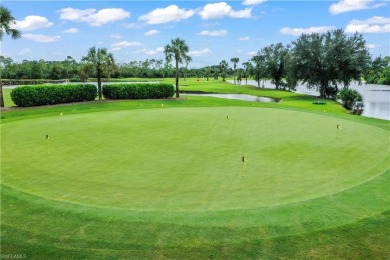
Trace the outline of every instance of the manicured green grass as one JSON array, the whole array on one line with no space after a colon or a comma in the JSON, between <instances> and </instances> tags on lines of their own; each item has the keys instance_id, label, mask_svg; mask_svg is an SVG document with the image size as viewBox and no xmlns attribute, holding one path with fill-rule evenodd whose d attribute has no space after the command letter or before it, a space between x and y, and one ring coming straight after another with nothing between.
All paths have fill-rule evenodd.
<instances>
[{"instance_id":1,"label":"manicured green grass","mask_svg":"<svg viewBox=\"0 0 390 260\"><path fill-rule=\"evenodd\" d=\"M10 92L13 90L8 88L3 88L4 102L5 107L8 107L15 106L15 105L12 100L10 94Z\"/></svg>"},{"instance_id":2,"label":"manicured green grass","mask_svg":"<svg viewBox=\"0 0 390 260\"><path fill-rule=\"evenodd\" d=\"M157 258L186 259L333 258L362 259L386 259L389 255L390 210L389 121L370 119L349 115L338 106L324 112L306 103L306 98L292 95L290 101L272 104L267 104L182 95L182 100L162 100L99 102L17 110L2 113L1 172L1 254L24 254L31 259L84 258L109 258L144 259ZM244 154L249 162L240 162ZM336 124L342 125L337 134ZM51 137L45 141L46 133Z\"/></svg>"}]
</instances>

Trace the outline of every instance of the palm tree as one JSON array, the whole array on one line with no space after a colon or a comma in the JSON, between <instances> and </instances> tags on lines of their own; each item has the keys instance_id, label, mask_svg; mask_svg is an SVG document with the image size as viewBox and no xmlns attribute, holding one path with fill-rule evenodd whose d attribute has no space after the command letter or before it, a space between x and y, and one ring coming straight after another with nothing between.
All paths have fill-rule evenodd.
<instances>
[{"instance_id":1,"label":"palm tree","mask_svg":"<svg viewBox=\"0 0 390 260\"><path fill-rule=\"evenodd\" d=\"M13 39L17 39L21 37L21 32L16 29L12 29L11 26L11 25L16 23L16 21L14 17L12 16L10 10L2 6L0 6L0 41L2 41L4 32L8 35L11 35L12 40Z\"/></svg>"},{"instance_id":2,"label":"palm tree","mask_svg":"<svg viewBox=\"0 0 390 260\"><path fill-rule=\"evenodd\" d=\"M167 62L171 62L174 57L175 62L176 74L175 72L176 84L176 98L179 98L179 63L184 63L188 64L192 59L186 54L189 52L189 48L185 41L179 38L175 38L177 39L172 39L170 44L167 44L164 49L165 58Z\"/></svg>"},{"instance_id":3,"label":"palm tree","mask_svg":"<svg viewBox=\"0 0 390 260\"><path fill-rule=\"evenodd\" d=\"M245 76L245 70L241 68L240 68L238 69L237 70L237 84L240 85L241 85L242 78Z\"/></svg>"},{"instance_id":4,"label":"palm tree","mask_svg":"<svg viewBox=\"0 0 390 260\"><path fill-rule=\"evenodd\" d=\"M253 56L251 60L254 62L253 70L254 74L254 77L258 84L258 86L256 87L260 88L260 81L265 78L266 67L265 62L265 57L263 53L263 50L260 51L256 54L258 55ZM264 80L263 82L263 88L264 86Z\"/></svg>"},{"instance_id":5,"label":"palm tree","mask_svg":"<svg viewBox=\"0 0 390 260\"><path fill-rule=\"evenodd\" d=\"M4 32L8 35L10 35L12 39L17 39L21 37L21 32L16 29L11 29L11 25L16 23L16 19L12 16L10 11L6 8L2 6L0 6L0 41L2 41ZM1 73L0 74L0 107L4 107L4 103L3 92L2 86Z\"/></svg>"},{"instance_id":6,"label":"palm tree","mask_svg":"<svg viewBox=\"0 0 390 260\"><path fill-rule=\"evenodd\" d=\"M111 72L116 65L115 66L115 61L113 55L105 48L98 48L97 50L95 46L90 48L87 54L87 55L82 57L82 61L89 66L95 68L97 74L98 84L98 90L99 100L103 99L102 98L101 78L104 76L109 77Z\"/></svg>"},{"instance_id":7,"label":"palm tree","mask_svg":"<svg viewBox=\"0 0 390 260\"><path fill-rule=\"evenodd\" d=\"M244 65L245 71L244 73L246 81L245 85L247 85L247 84L248 75L249 77L251 73L253 68L252 63L249 61L242 63L243 67Z\"/></svg>"},{"instance_id":8,"label":"palm tree","mask_svg":"<svg viewBox=\"0 0 390 260\"><path fill-rule=\"evenodd\" d=\"M231 58L231 60L230 60L233 64L234 72L233 70L234 83L236 86L236 77L235 79L236 69L237 63L239 62L239 58Z\"/></svg>"},{"instance_id":9,"label":"palm tree","mask_svg":"<svg viewBox=\"0 0 390 260\"><path fill-rule=\"evenodd\" d=\"M220 70L221 72L222 80L225 81L226 81L226 73L229 68L229 67L228 63L224 60L222 60L219 65Z\"/></svg>"}]
</instances>

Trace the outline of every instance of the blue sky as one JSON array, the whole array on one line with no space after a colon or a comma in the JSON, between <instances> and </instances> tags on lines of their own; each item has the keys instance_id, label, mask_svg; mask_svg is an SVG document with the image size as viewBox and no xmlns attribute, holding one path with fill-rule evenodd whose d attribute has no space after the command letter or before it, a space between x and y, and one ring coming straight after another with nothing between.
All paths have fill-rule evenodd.
<instances>
[{"instance_id":1,"label":"blue sky","mask_svg":"<svg viewBox=\"0 0 390 260\"><path fill-rule=\"evenodd\" d=\"M33 1L3 0L1 4L10 9L17 22L14 27L22 32L23 37L15 41L6 36L1 44L1 54L18 62L25 60L63 60L70 56L79 61L92 46L109 48L118 62L127 62L135 60L156 59L164 59L163 48L171 39L179 37L185 40L190 48L190 55L193 60L188 66L199 67L218 64L223 60L229 61L233 57L239 57L241 63L247 61L260 49L274 43L288 44L297 39L301 33L324 32L330 29L342 28L349 34L357 31L362 33L373 56L389 56L390 32L390 1L356 0L322 1L275 1L253 0L231 1L92 1Z\"/></svg>"}]
</instances>

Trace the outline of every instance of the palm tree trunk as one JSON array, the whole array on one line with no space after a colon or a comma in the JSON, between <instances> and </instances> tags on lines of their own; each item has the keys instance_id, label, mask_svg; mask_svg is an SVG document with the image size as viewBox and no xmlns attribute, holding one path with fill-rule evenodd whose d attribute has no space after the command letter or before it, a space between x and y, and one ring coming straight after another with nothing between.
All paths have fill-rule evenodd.
<instances>
[{"instance_id":1,"label":"palm tree trunk","mask_svg":"<svg viewBox=\"0 0 390 260\"><path fill-rule=\"evenodd\" d=\"M98 84L98 90L99 100L102 100L102 95L101 80L101 69L99 66L97 70Z\"/></svg>"},{"instance_id":2,"label":"palm tree trunk","mask_svg":"<svg viewBox=\"0 0 390 260\"><path fill-rule=\"evenodd\" d=\"M3 92L3 86L1 78L0 81L0 107L4 107L4 103Z\"/></svg>"},{"instance_id":3,"label":"palm tree trunk","mask_svg":"<svg viewBox=\"0 0 390 260\"><path fill-rule=\"evenodd\" d=\"M179 63L177 59L176 60L176 76L175 74L176 80L176 98L179 98Z\"/></svg>"}]
</instances>

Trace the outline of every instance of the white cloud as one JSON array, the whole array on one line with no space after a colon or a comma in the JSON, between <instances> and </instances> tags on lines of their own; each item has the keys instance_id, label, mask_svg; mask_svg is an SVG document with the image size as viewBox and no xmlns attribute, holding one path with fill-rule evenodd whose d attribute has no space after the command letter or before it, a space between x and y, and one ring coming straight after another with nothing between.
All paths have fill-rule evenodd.
<instances>
[{"instance_id":1,"label":"white cloud","mask_svg":"<svg viewBox=\"0 0 390 260\"><path fill-rule=\"evenodd\" d=\"M319 27L301 28L294 28L286 27L281 29L280 32L281 34L288 35L300 36L302 34L321 33L327 32L327 31L336 29L334 28L336 27L328 26L323 26Z\"/></svg>"},{"instance_id":2,"label":"white cloud","mask_svg":"<svg viewBox=\"0 0 390 260\"><path fill-rule=\"evenodd\" d=\"M80 21L87 22L89 16L95 13L96 11L96 9L87 9L83 10L72 8L65 8L58 11L58 12L62 13L60 15L60 19L64 20L75 21Z\"/></svg>"},{"instance_id":3,"label":"white cloud","mask_svg":"<svg viewBox=\"0 0 390 260\"><path fill-rule=\"evenodd\" d=\"M386 17L374 16L370 18L365 20L353 20L346 26L345 31L347 33L353 33L357 32L362 33L389 33L390 31L390 18Z\"/></svg>"},{"instance_id":4,"label":"white cloud","mask_svg":"<svg viewBox=\"0 0 390 260\"><path fill-rule=\"evenodd\" d=\"M152 55L158 54L157 53L157 51L155 50L148 50L144 52L146 54L151 56Z\"/></svg>"},{"instance_id":5,"label":"white cloud","mask_svg":"<svg viewBox=\"0 0 390 260\"><path fill-rule=\"evenodd\" d=\"M245 0L241 3L244 5L257 5L267 1L268 0Z\"/></svg>"},{"instance_id":6,"label":"white cloud","mask_svg":"<svg viewBox=\"0 0 390 260\"><path fill-rule=\"evenodd\" d=\"M236 11L233 10L232 7L225 2L220 2L218 3L208 4L203 7L202 11L199 12L200 17L205 20L210 19L215 19L224 17L237 18L251 18L252 16L251 14L252 8L246 8L242 10Z\"/></svg>"},{"instance_id":7,"label":"white cloud","mask_svg":"<svg viewBox=\"0 0 390 260\"><path fill-rule=\"evenodd\" d=\"M62 33L67 33L70 34L77 33L80 31L76 28L72 28L62 31Z\"/></svg>"},{"instance_id":8,"label":"white cloud","mask_svg":"<svg viewBox=\"0 0 390 260\"><path fill-rule=\"evenodd\" d=\"M245 53L250 56L254 56L259 52L257 51L252 51Z\"/></svg>"},{"instance_id":9,"label":"white cloud","mask_svg":"<svg viewBox=\"0 0 390 260\"><path fill-rule=\"evenodd\" d=\"M145 48L137 51L136 53L143 53L147 55L154 55L158 53L160 53L164 51L164 48L163 47L159 47L153 50L150 50Z\"/></svg>"},{"instance_id":10,"label":"white cloud","mask_svg":"<svg viewBox=\"0 0 390 260\"><path fill-rule=\"evenodd\" d=\"M32 50L28 48L24 48L22 49L17 53L20 55L26 55L32 52Z\"/></svg>"},{"instance_id":11,"label":"white cloud","mask_svg":"<svg viewBox=\"0 0 390 260\"><path fill-rule=\"evenodd\" d=\"M111 34L110 37L114 39L120 39L123 37L121 35L117 34Z\"/></svg>"},{"instance_id":12,"label":"white cloud","mask_svg":"<svg viewBox=\"0 0 390 260\"><path fill-rule=\"evenodd\" d=\"M371 9L386 5L383 3L376 3L375 4L373 0L342 0L337 3L333 4L329 7L329 12L334 15L357 10Z\"/></svg>"},{"instance_id":13,"label":"white cloud","mask_svg":"<svg viewBox=\"0 0 390 260\"><path fill-rule=\"evenodd\" d=\"M381 45L371 44L367 44L367 47L370 49L372 49L376 48L381 47Z\"/></svg>"},{"instance_id":14,"label":"white cloud","mask_svg":"<svg viewBox=\"0 0 390 260\"><path fill-rule=\"evenodd\" d=\"M150 36L155 35L160 33L160 31L156 30L150 30L146 32L145 33L144 35L146 36Z\"/></svg>"},{"instance_id":15,"label":"white cloud","mask_svg":"<svg viewBox=\"0 0 390 260\"><path fill-rule=\"evenodd\" d=\"M140 49L133 52L133 54L145 53L145 52L149 50L145 48L142 49Z\"/></svg>"},{"instance_id":16,"label":"white cloud","mask_svg":"<svg viewBox=\"0 0 390 260\"><path fill-rule=\"evenodd\" d=\"M148 13L139 17L139 20L147 23L148 24L159 24L171 22L176 22L187 19L191 17L195 14L195 11L190 9L190 10L181 9L176 5L171 5L165 8L159 8L155 9Z\"/></svg>"},{"instance_id":17,"label":"white cloud","mask_svg":"<svg viewBox=\"0 0 390 260\"><path fill-rule=\"evenodd\" d=\"M22 31L31 31L52 26L55 23L50 22L47 18L40 16L27 16L21 21L16 21L16 24L13 25L12 28Z\"/></svg>"},{"instance_id":18,"label":"white cloud","mask_svg":"<svg viewBox=\"0 0 390 260\"><path fill-rule=\"evenodd\" d=\"M373 24L371 23L382 24L389 24L390 22L390 18L388 17L387 17L374 16L366 20L362 21L356 20L352 20L356 23L360 22L361 23L368 23Z\"/></svg>"},{"instance_id":19,"label":"white cloud","mask_svg":"<svg viewBox=\"0 0 390 260\"><path fill-rule=\"evenodd\" d=\"M203 56L211 53L211 50L208 48L206 48L201 50L195 51L190 51L188 54L192 56Z\"/></svg>"},{"instance_id":20,"label":"white cloud","mask_svg":"<svg viewBox=\"0 0 390 260\"><path fill-rule=\"evenodd\" d=\"M227 30L217 30L213 31L205 30L199 33L197 33L197 35L208 36L225 36L229 33L228 32Z\"/></svg>"},{"instance_id":21,"label":"white cloud","mask_svg":"<svg viewBox=\"0 0 390 260\"><path fill-rule=\"evenodd\" d=\"M126 41L122 41L120 42L119 42L111 44L111 50L114 51L122 49L126 47L133 47L141 45L141 43L139 42L132 42Z\"/></svg>"},{"instance_id":22,"label":"white cloud","mask_svg":"<svg viewBox=\"0 0 390 260\"><path fill-rule=\"evenodd\" d=\"M60 19L64 20L81 22L85 22L91 25L97 27L109 23L122 20L126 18L130 17L130 13L120 8L112 8L102 9L98 11L95 9L87 9L83 10L72 8L66 8L59 10L60 14Z\"/></svg>"},{"instance_id":23,"label":"white cloud","mask_svg":"<svg viewBox=\"0 0 390 260\"><path fill-rule=\"evenodd\" d=\"M123 23L122 26L127 29L137 29L145 27L145 24L137 23Z\"/></svg>"},{"instance_id":24,"label":"white cloud","mask_svg":"<svg viewBox=\"0 0 390 260\"><path fill-rule=\"evenodd\" d=\"M250 37L248 36L244 37L240 37L239 40L242 41L249 41L250 39Z\"/></svg>"},{"instance_id":25,"label":"white cloud","mask_svg":"<svg viewBox=\"0 0 390 260\"><path fill-rule=\"evenodd\" d=\"M33 41L40 42L54 42L59 40L62 38L59 36L49 36L41 34L22 34L22 37Z\"/></svg>"}]
</instances>

